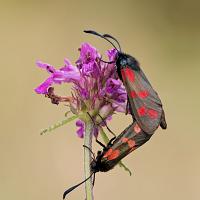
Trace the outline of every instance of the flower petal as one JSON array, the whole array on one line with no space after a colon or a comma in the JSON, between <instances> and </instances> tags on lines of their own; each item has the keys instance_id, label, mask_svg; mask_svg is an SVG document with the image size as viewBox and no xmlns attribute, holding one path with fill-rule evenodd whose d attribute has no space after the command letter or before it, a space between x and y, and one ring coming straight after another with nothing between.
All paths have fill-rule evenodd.
<instances>
[{"instance_id":1,"label":"flower petal","mask_svg":"<svg viewBox=\"0 0 200 200\"><path fill-rule=\"evenodd\" d=\"M99 115L100 114L102 118L106 118L107 116L112 115L114 110L113 109L111 105L112 104L107 104L103 106L102 106L99 111Z\"/></svg>"},{"instance_id":2,"label":"flower petal","mask_svg":"<svg viewBox=\"0 0 200 200\"><path fill-rule=\"evenodd\" d=\"M77 120L76 122L76 126L79 127L80 127L76 132L78 136L78 137L83 138L84 136L85 131L84 130L85 125L83 121L81 120Z\"/></svg>"},{"instance_id":3,"label":"flower petal","mask_svg":"<svg viewBox=\"0 0 200 200\"><path fill-rule=\"evenodd\" d=\"M36 88L35 87L35 92L39 94L47 94L48 90L48 89L53 83L52 77L50 77L47 79L40 85Z\"/></svg>"},{"instance_id":4,"label":"flower petal","mask_svg":"<svg viewBox=\"0 0 200 200\"><path fill-rule=\"evenodd\" d=\"M51 65L47 63L45 63L41 61L37 61L36 64L37 66L43 69L46 69L48 71L46 72L53 73L55 72L55 68Z\"/></svg>"},{"instance_id":5,"label":"flower petal","mask_svg":"<svg viewBox=\"0 0 200 200\"><path fill-rule=\"evenodd\" d=\"M92 130L92 133L97 139L99 131L98 127L94 126Z\"/></svg>"},{"instance_id":6,"label":"flower petal","mask_svg":"<svg viewBox=\"0 0 200 200\"><path fill-rule=\"evenodd\" d=\"M116 102L112 103L112 106L115 111L125 113L126 111L126 103L114 103Z\"/></svg>"},{"instance_id":7,"label":"flower petal","mask_svg":"<svg viewBox=\"0 0 200 200\"><path fill-rule=\"evenodd\" d=\"M109 59L109 61L114 61L116 58L117 54L117 50L113 48L114 49L111 49L106 52Z\"/></svg>"},{"instance_id":8,"label":"flower petal","mask_svg":"<svg viewBox=\"0 0 200 200\"><path fill-rule=\"evenodd\" d=\"M66 57L64 60L64 62L66 66L71 65L70 59L69 61Z\"/></svg>"},{"instance_id":9,"label":"flower petal","mask_svg":"<svg viewBox=\"0 0 200 200\"><path fill-rule=\"evenodd\" d=\"M80 58L78 59L81 59L82 63L85 63L86 64L92 61L96 60L97 57L101 58L100 57L100 55L94 47L87 43L83 43L81 46L80 54Z\"/></svg>"},{"instance_id":10,"label":"flower petal","mask_svg":"<svg viewBox=\"0 0 200 200\"><path fill-rule=\"evenodd\" d=\"M68 72L57 70L56 71L53 75L53 78L54 82L59 84L63 82L70 82L79 81L80 79L80 73L78 72Z\"/></svg>"},{"instance_id":11,"label":"flower petal","mask_svg":"<svg viewBox=\"0 0 200 200\"><path fill-rule=\"evenodd\" d=\"M106 83L106 92L109 93L116 93L116 91L121 85L120 81L112 78L109 78Z\"/></svg>"},{"instance_id":12,"label":"flower petal","mask_svg":"<svg viewBox=\"0 0 200 200\"><path fill-rule=\"evenodd\" d=\"M70 72L77 72L78 74L79 71L77 67L72 65L71 65L69 61L66 61L66 58L65 61L65 66L60 68L59 70L61 71Z\"/></svg>"}]
</instances>

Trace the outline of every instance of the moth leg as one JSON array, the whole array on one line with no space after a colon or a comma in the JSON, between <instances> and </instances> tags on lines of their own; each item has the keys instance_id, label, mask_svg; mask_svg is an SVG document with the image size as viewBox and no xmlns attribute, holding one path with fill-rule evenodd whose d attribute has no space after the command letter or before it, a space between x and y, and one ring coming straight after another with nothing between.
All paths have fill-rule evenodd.
<instances>
[{"instance_id":1,"label":"moth leg","mask_svg":"<svg viewBox=\"0 0 200 200\"><path fill-rule=\"evenodd\" d=\"M94 188L95 180L95 174L97 173L94 173L93 180L93 186Z\"/></svg>"},{"instance_id":2,"label":"moth leg","mask_svg":"<svg viewBox=\"0 0 200 200\"><path fill-rule=\"evenodd\" d=\"M95 160L95 154L94 153L88 146L84 145L82 146L87 149L88 149L93 156L93 160Z\"/></svg>"},{"instance_id":3,"label":"moth leg","mask_svg":"<svg viewBox=\"0 0 200 200\"><path fill-rule=\"evenodd\" d=\"M99 116L102 120L106 126L110 133L111 132L114 136L109 142L109 143L113 141L116 137L116 135L110 130L105 121L101 116L101 115L98 114ZM96 138L96 142L105 149L107 147L105 145ZM95 126L97 125L93 118L92 117L88 111L87 113L93 122Z\"/></svg>"},{"instance_id":4,"label":"moth leg","mask_svg":"<svg viewBox=\"0 0 200 200\"><path fill-rule=\"evenodd\" d=\"M92 121L94 125L97 125L93 118L88 111L87 113Z\"/></svg>"},{"instance_id":5,"label":"moth leg","mask_svg":"<svg viewBox=\"0 0 200 200\"><path fill-rule=\"evenodd\" d=\"M129 110L132 117L134 123L136 120L133 112L131 108L130 110L131 107L130 102L127 94L127 99L126 110L126 114L125 112L126 116L129 112Z\"/></svg>"},{"instance_id":6,"label":"moth leg","mask_svg":"<svg viewBox=\"0 0 200 200\"><path fill-rule=\"evenodd\" d=\"M116 135L115 137L111 138L108 144L107 145L107 146L111 146L113 141L116 139Z\"/></svg>"},{"instance_id":7,"label":"moth leg","mask_svg":"<svg viewBox=\"0 0 200 200\"><path fill-rule=\"evenodd\" d=\"M129 112L130 105L128 97L128 94L127 97L126 110L125 114L126 116Z\"/></svg>"},{"instance_id":8,"label":"moth leg","mask_svg":"<svg viewBox=\"0 0 200 200\"><path fill-rule=\"evenodd\" d=\"M107 147L96 138L96 142L101 146L104 148L105 148ZM87 113L93 122L94 124L95 127L96 125L96 123L88 111Z\"/></svg>"},{"instance_id":9,"label":"moth leg","mask_svg":"<svg viewBox=\"0 0 200 200\"><path fill-rule=\"evenodd\" d=\"M104 118L103 120L103 118L99 113L98 115L104 123L104 124L109 132L115 137L116 137L115 133L108 127L106 122Z\"/></svg>"},{"instance_id":10,"label":"moth leg","mask_svg":"<svg viewBox=\"0 0 200 200\"><path fill-rule=\"evenodd\" d=\"M101 143L96 137L96 142L105 149L107 147L102 143Z\"/></svg>"},{"instance_id":11,"label":"moth leg","mask_svg":"<svg viewBox=\"0 0 200 200\"><path fill-rule=\"evenodd\" d=\"M115 140L116 136L114 133L114 132L111 131L109 127L108 127L106 122L102 117L100 114L98 114L101 119L104 123L108 131L113 135L114 135L114 137L110 139L110 140L107 145L107 146L111 146L113 141ZM105 150L105 147L104 148ZM106 148L107 148L107 147L106 146Z\"/></svg>"}]
</instances>

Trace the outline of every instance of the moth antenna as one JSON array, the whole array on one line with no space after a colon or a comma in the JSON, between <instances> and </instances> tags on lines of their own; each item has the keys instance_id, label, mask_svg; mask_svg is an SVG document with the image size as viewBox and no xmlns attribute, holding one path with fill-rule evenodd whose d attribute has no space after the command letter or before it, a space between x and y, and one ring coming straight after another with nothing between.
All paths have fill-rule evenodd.
<instances>
[{"instance_id":1,"label":"moth antenna","mask_svg":"<svg viewBox=\"0 0 200 200\"><path fill-rule=\"evenodd\" d=\"M100 60L100 61L107 64L112 64L116 62L114 61L105 61L101 59Z\"/></svg>"},{"instance_id":2,"label":"moth antenna","mask_svg":"<svg viewBox=\"0 0 200 200\"><path fill-rule=\"evenodd\" d=\"M91 173L91 175L86 179L80 183L74 186L73 186L65 191L63 195L63 200L65 199L66 195L82 184L92 177L92 175L95 173Z\"/></svg>"},{"instance_id":3,"label":"moth antenna","mask_svg":"<svg viewBox=\"0 0 200 200\"><path fill-rule=\"evenodd\" d=\"M121 51L121 45L119 43L117 39L112 36L108 34L105 34L102 36L113 39L118 45L121 53L122 49Z\"/></svg>"},{"instance_id":4,"label":"moth antenna","mask_svg":"<svg viewBox=\"0 0 200 200\"><path fill-rule=\"evenodd\" d=\"M87 33L95 35L100 37L104 39L110 43L117 51L119 51L116 47L110 40L105 37L103 36L105 35L102 35L92 30L84 30L85 33Z\"/></svg>"}]
</instances>

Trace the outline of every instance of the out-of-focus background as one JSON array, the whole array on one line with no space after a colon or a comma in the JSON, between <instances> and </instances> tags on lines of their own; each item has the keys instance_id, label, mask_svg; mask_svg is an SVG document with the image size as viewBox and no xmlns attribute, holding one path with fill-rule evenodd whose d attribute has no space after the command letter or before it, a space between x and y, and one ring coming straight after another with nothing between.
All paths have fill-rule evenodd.
<instances>
[{"instance_id":1,"label":"out-of-focus background","mask_svg":"<svg viewBox=\"0 0 200 200\"><path fill-rule=\"evenodd\" d=\"M170 200L200 200L200 194L200 146L200 133L199 129L200 119L200 108L199 104L200 92L200 66L200 5L199 1L178 0L158 1L137 0L111 1L78 1L74 0L58 1L20 1L1 1L0 12L0 24L1 108L0 157L0 199L39 200L46 199L50 200L61 199L63 191L83 179L83 140L76 137L74 122L65 126L48 135L43 136L39 135L40 130L64 118L65 106L56 106L51 104L48 99L34 93L33 89L37 86L46 78L48 74L35 66L35 61L39 59L57 66L62 66L64 57L68 58L74 63L78 57L78 48L82 42L89 42L98 48L102 54L111 46L106 42L98 38L83 33L83 29L92 29L104 33L109 33L118 38L124 51L134 56L139 60L144 71L161 98L165 109L168 127L166 131L159 129L149 142L142 147L125 158L124 162L134 172L131 177L124 171L118 167L107 173L99 173L96 178L96 182L94 190L95 200L110 199ZM108 126L118 134L131 122L131 117L118 114ZM84 187L81 187L69 195L68 200L85 199ZM70 86L62 90L70 95ZM101 148L94 143L94 151Z\"/></svg>"}]
</instances>

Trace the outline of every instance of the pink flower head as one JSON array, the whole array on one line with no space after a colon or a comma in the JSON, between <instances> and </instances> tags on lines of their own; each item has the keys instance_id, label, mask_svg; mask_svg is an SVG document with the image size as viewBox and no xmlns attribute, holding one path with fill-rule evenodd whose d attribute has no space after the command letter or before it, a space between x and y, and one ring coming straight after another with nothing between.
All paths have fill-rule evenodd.
<instances>
[{"instance_id":1,"label":"pink flower head","mask_svg":"<svg viewBox=\"0 0 200 200\"><path fill-rule=\"evenodd\" d=\"M91 115L95 121L99 113L105 121L109 119L115 111L121 112L125 112L126 108L127 94L123 85L116 73L115 64L108 64L101 61L101 56L96 49L87 43L83 43L80 48L80 56L76 62L76 66L72 65L69 60L65 59L64 64L61 68L57 69L53 66L49 64L38 61L36 64L41 68L46 70L50 75L42 84L38 86L35 90L38 94L44 94L50 98L57 104L66 100L69 104L72 112L76 115L81 116L85 113L96 113L96 115ZM54 84L63 84L66 83L72 83L72 97L69 98L65 97L61 97L54 94L52 89L50 90ZM84 137L84 121L81 117L76 123L77 127L78 127L77 134L80 138ZM107 51L107 56L110 61L114 61L118 52L114 49ZM98 127L94 128L93 133L96 137L98 133ZM99 125L103 126L104 122Z\"/></svg>"}]
</instances>

